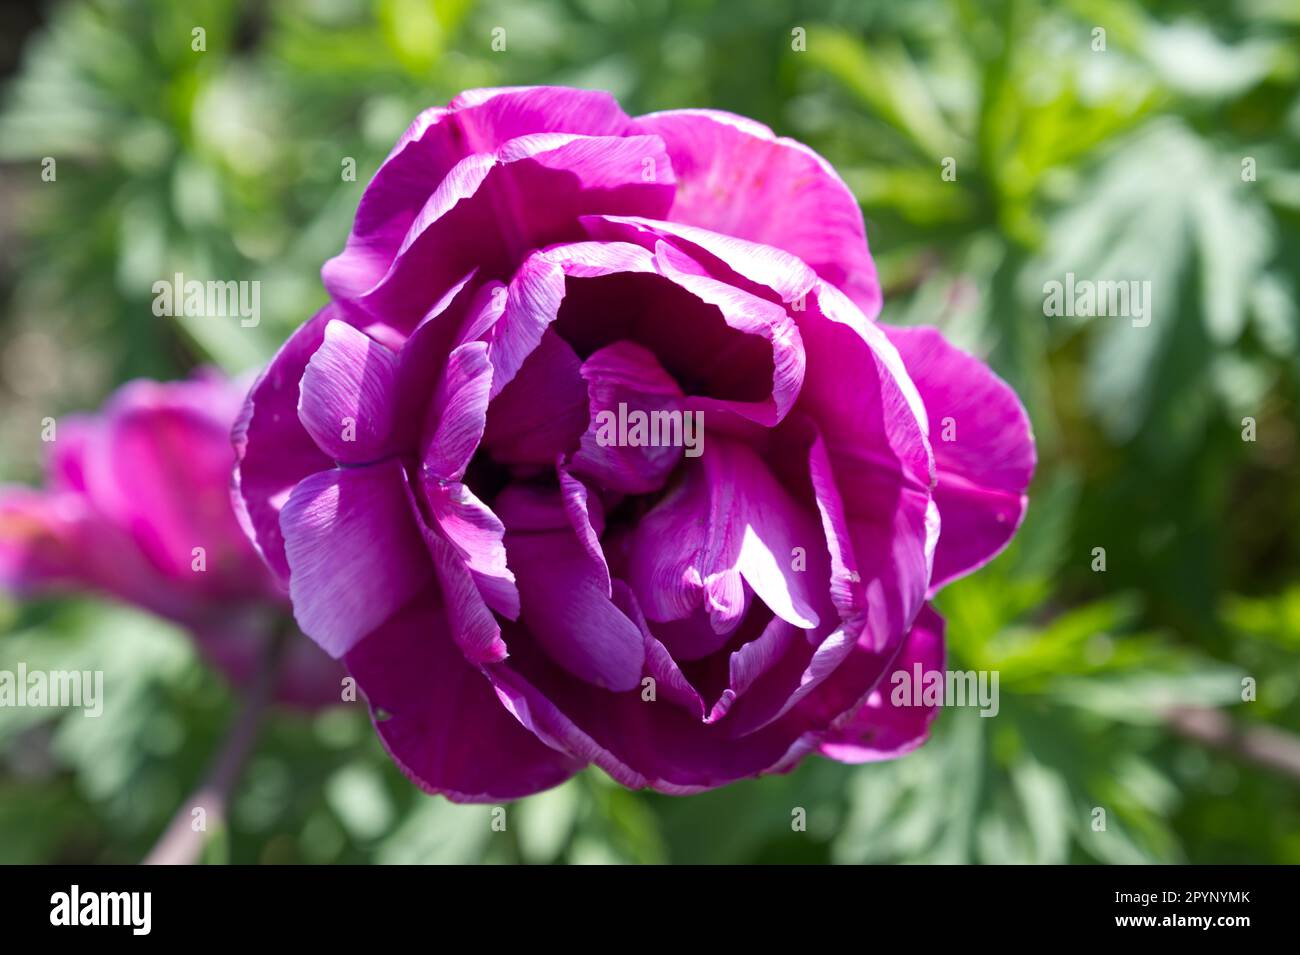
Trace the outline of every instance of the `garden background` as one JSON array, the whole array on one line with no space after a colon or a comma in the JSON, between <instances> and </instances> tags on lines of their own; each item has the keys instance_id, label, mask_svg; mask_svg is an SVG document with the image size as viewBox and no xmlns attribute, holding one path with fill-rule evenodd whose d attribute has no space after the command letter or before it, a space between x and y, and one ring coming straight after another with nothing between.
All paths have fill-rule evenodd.
<instances>
[{"instance_id":1,"label":"garden background","mask_svg":"<svg viewBox=\"0 0 1300 955\"><path fill-rule=\"evenodd\" d=\"M1218 2L867 0L738 3L721 0L282 0L102 0L7 7L0 67L0 481L38 480L41 419L93 406L131 377L179 378L199 364L251 370L325 300L317 270L342 245L365 182L415 113L474 86L551 83L610 89L630 113L689 106L734 110L812 145L838 168L861 203L885 291L884 322L935 324L1010 380L1031 411L1041 459L1026 523L1011 550L943 593L952 668L999 671L1000 715L947 708L925 748L897 762L851 767L811 758L796 772L685 799L624 791L595 770L509 808L507 832L492 832L490 810L421 795L385 756L361 706L273 714L207 859L238 862L1300 862L1300 472L1297 401L1300 396L1300 3L1284 0ZM133 862L143 857L216 749L240 702L174 629L139 612L92 600L0 601L0 667L105 669L106 713L0 708L0 862ZM261 281L261 322L154 316L152 284L175 273ZM1151 280L1151 322L1045 316L1044 282L1078 278ZM1228 719L1222 740L1195 738L1214 711ZM57 180L42 181L42 158L57 158ZM192 50L193 27L205 28L206 50Z\"/></svg>"}]
</instances>

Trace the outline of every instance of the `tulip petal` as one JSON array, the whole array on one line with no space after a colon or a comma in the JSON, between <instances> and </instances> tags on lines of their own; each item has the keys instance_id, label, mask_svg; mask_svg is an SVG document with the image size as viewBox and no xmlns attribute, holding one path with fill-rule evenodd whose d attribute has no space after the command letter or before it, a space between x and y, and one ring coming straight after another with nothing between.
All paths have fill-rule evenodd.
<instances>
[{"instance_id":1,"label":"tulip petal","mask_svg":"<svg viewBox=\"0 0 1300 955\"><path fill-rule=\"evenodd\" d=\"M445 539L452 545L465 563L489 607L510 619L517 619L520 613L519 598L514 575L508 567L504 541L505 527L495 513L474 495L467 486L460 482L445 483L429 480L427 476L421 482L421 490L428 505L432 520Z\"/></svg>"},{"instance_id":2,"label":"tulip petal","mask_svg":"<svg viewBox=\"0 0 1300 955\"><path fill-rule=\"evenodd\" d=\"M459 802L491 802L518 798L558 785L582 767L580 762L546 745L519 723L497 697L484 673L464 660L451 638L445 610L433 589L427 588L352 647L344 659L370 703L378 732L387 750L406 775L426 792L439 793Z\"/></svg>"},{"instance_id":3,"label":"tulip petal","mask_svg":"<svg viewBox=\"0 0 1300 955\"><path fill-rule=\"evenodd\" d=\"M280 581L287 583L289 572L279 520L280 510L294 487L306 476L332 468L335 462L323 453L303 426L297 412L301 378L310 359L323 342L326 325L342 313L329 305L291 335L249 392L231 435L237 458L233 489L235 512L249 538Z\"/></svg>"},{"instance_id":4,"label":"tulip petal","mask_svg":"<svg viewBox=\"0 0 1300 955\"><path fill-rule=\"evenodd\" d=\"M773 356L772 388L770 397L759 403L727 402L705 399L693 399L692 407L729 410L769 427L778 423L791 409L801 388L805 371L804 353L797 326L783 307L707 275L698 264L683 252L662 240L656 244L656 260L662 274L704 302L717 308L729 327L748 335L756 335L767 340Z\"/></svg>"},{"instance_id":5,"label":"tulip petal","mask_svg":"<svg viewBox=\"0 0 1300 955\"><path fill-rule=\"evenodd\" d=\"M0 485L0 587L23 595L61 584L101 585L86 562L87 555L81 551L79 527L89 518L85 502L75 494L42 492L19 486Z\"/></svg>"},{"instance_id":6,"label":"tulip petal","mask_svg":"<svg viewBox=\"0 0 1300 955\"><path fill-rule=\"evenodd\" d=\"M936 532L930 493L934 473L924 409L898 354L878 326L871 323L838 291L822 283L799 320L809 367L797 409L817 423L830 473L818 466L822 509L832 500L823 492L833 483L841 498L831 524L845 526L860 580L852 583L855 604L861 607L862 622L876 648L883 651L902 638L926 597Z\"/></svg>"},{"instance_id":7,"label":"tulip petal","mask_svg":"<svg viewBox=\"0 0 1300 955\"><path fill-rule=\"evenodd\" d=\"M418 450L439 426L438 408L433 400L436 384L444 378L450 356L456 348L490 337L504 305L504 285L492 282L474 284L474 273L469 273L431 309L400 346L396 379L396 401L393 446L402 451Z\"/></svg>"},{"instance_id":8,"label":"tulip petal","mask_svg":"<svg viewBox=\"0 0 1300 955\"><path fill-rule=\"evenodd\" d=\"M581 438L580 448L572 459L572 468L607 490L635 494L651 493L661 487L682 457L688 434L696 447L703 442L702 414L687 416L678 384L662 369L648 348L623 340L594 352L581 367L581 376L586 380L591 424Z\"/></svg>"},{"instance_id":9,"label":"tulip petal","mask_svg":"<svg viewBox=\"0 0 1300 955\"><path fill-rule=\"evenodd\" d=\"M468 156L450 170L415 218L383 277L356 299L357 305L373 318L406 334L446 290L471 268L478 268L482 278L504 278L512 273L532 250L584 238L578 216L603 213L656 215L670 204L674 182L659 140L652 136L594 137L569 134L537 134L510 140L493 153ZM662 176L645 178L646 162L664 170Z\"/></svg>"},{"instance_id":10,"label":"tulip petal","mask_svg":"<svg viewBox=\"0 0 1300 955\"><path fill-rule=\"evenodd\" d=\"M636 127L663 138L679 184L668 219L786 250L809 264L826 281L844 291L871 320L879 314L881 293L869 250L861 211L849 189L827 161L802 143L775 135L767 127L748 119L718 110L675 110L638 117Z\"/></svg>"},{"instance_id":11,"label":"tulip petal","mask_svg":"<svg viewBox=\"0 0 1300 955\"><path fill-rule=\"evenodd\" d=\"M72 414L61 418L57 423L57 440L51 443L45 469L47 485L51 490L62 490L85 493L85 457L100 426L92 416Z\"/></svg>"},{"instance_id":12,"label":"tulip petal","mask_svg":"<svg viewBox=\"0 0 1300 955\"><path fill-rule=\"evenodd\" d=\"M791 649L803 635L803 631L778 617L773 617L758 638L746 643L729 657L730 690L737 697L743 695Z\"/></svg>"},{"instance_id":13,"label":"tulip petal","mask_svg":"<svg viewBox=\"0 0 1300 955\"><path fill-rule=\"evenodd\" d=\"M641 631L645 644L645 670L651 682L651 696L656 700L660 695L682 707L701 721L706 717L704 701L689 680L683 673L674 656L651 632L632 591L623 581L617 580L613 582L612 595L615 603ZM645 697L645 680L641 694Z\"/></svg>"},{"instance_id":14,"label":"tulip petal","mask_svg":"<svg viewBox=\"0 0 1300 955\"><path fill-rule=\"evenodd\" d=\"M574 678L530 647L526 633L507 632L506 639L514 649L511 660L485 668L496 687L500 698L522 723L550 745L566 750L576 758L595 763L619 783L630 788L650 787L669 794L690 794L768 772L788 771L801 757L815 749L821 736L792 715L765 731L735 740L724 731L726 721L705 724L694 711L666 695L651 702L637 692L612 694Z\"/></svg>"},{"instance_id":15,"label":"tulip petal","mask_svg":"<svg viewBox=\"0 0 1300 955\"><path fill-rule=\"evenodd\" d=\"M475 153L493 153L508 140L545 131L618 137L628 131L630 121L610 94L557 87L524 87L474 90L460 94L447 106L429 109L419 115L398 142L365 189L346 248L321 270L325 286L336 300L346 301L360 296L382 278L426 199L458 162Z\"/></svg>"},{"instance_id":16,"label":"tulip petal","mask_svg":"<svg viewBox=\"0 0 1300 955\"><path fill-rule=\"evenodd\" d=\"M441 481L460 481L484 433L493 368L487 358L488 346L484 341L466 342L452 351L434 392L428 426L433 430L422 442L422 469Z\"/></svg>"},{"instance_id":17,"label":"tulip petal","mask_svg":"<svg viewBox=\"0 0 1300 955\"><path fill-rule=\"evenodd\" d=\"M290 591L296 619L306 634L337 659L432 582L433 570L409 505L402 465L391 459L380 464L322 472L305 479L292 492L280 515L290 575Z\"/></svg>"},{"instance_id":18,"label":"tulip petal","mask_svg":"<svg viewBox=\"0 0 1300 955\"><path fill-rule=\"evenodd\" d=\"M586 553L597 572L605 595L612 596L612 583L608 565L599 539L604 528L604 516L600 498L592 495L588 486L561 464L557 468L564 511L580 545Z\"/></svg>"},{"instance_id":19,"label":"tulip petal","mask_svg":"<svg viewBox=\"0 0 1300 955\"><path fill-rule=\"evenodd\" d=\"M710 614L709 608L702 604L683 618L669 620L655 621L650 625L653 633L671 653L675 660L685 662L700 660L711 656L733 641L736 633L736 627L749 616L753 595L753 589L744 585L739 609L728 617L726 626L719 630L715 625L716 614Z\"/></svg>"},{"instance_id":20,"label":"tulip petal","mask_svg":"<svg viewBox=\"0 0 1300 955\"><path fill-rule=\"evenodd\" d=\"M1030 421L1015 392L982 362L949 344L938 330L930 328L885 328L886 334L898 350L922 398L929 418L938 479L934 495L943 524L934 558L931 591L986 564L1005 547L1021 523L1027 504L1026 490L1035 470L1036 456Z\"/></svg>"},{"instance_id":21,"label":"tulip petal","mask_svg":"<svg viewBox=\"0 0 1300 955\"><path fill-rule=\"evenodd\" d=\"M843 763L859 763L894 758L912 751L921 745L929 735L929 728L939 710L934 706L913 706L908 698L905 705L896 705L893 682L886 678L850 718L838 727L819 748L822 754ZM918 663L922 673L944 673L944 620L928 605L919 613L890 671L911 675Z\"/></svg>"},{"instance_id":22,"label":"tulip petal","mask_svg":"<svg viewBox=\"0 0 1300 955\"><path fill-rule=\"evenodd\" d=\"M582 217L582 226L592 239L629 243L653 251L663 239L705 267L707 274L757 296L786 304L800 303L813 291L818 280L817 274L798 257L776 247L677 222L669 222L633 216L592 215Z\"/></svg>"},{"instance_id":23,"label":"tulip petal","mask_svg":"<svg viewBox=\"0 0 1300 955\"><path fill-rule=\"evenodd\" d=\"M473 576L455 551L435 533L422 528L443 595L453 638L469 662L474 664L497 662L506 658L507 648L501 636L500 628L484 600Z\"/></svg>"},{"instance_id":24,"label":"tulip petal","mask_svg":"<svg viewBox=\"0 0 1300 955\"><path fill-rule=\"evenodd\" d=\"M493 459L501 463L547 465L576 448L589 420L587 389L581 374L581 364L571 347L549 328L508 385L503 388L488 408L483 444Z\"/></svg>"},{"instance_id":25,"label":"tulip petal","mask_svg":"<svg viewBox=\"0 0 1300 955\"><path fill-rule=\"evenodd\" d=\"M86 497L98 517L128 534L133 544L164 577L189 581L191 593L230 597L263 593L262 578L247 572L248 547L230 504L230 472L234 461L227 438L240 396L234 388L189 381L163 383L141 380L122 386L106 405L97 427L88 435L81 462ZM196 548L202 548L204 572L195 571Z\"/></svg>"},{"instance_id":26,"label":"tulip petal","mask_svg":"<svg viewBox=\"0 0 1300 955\"><path fill-rule=\"evenodd\" d=\"M332 320L325 325L323 341L306 365L301 379L298 415L304 427L322 451L338 462L357 464L375 460L386 454L392 432L398 361L396 354L358 329L342 321Z\"/></svg>"},{"instance_id":27,"label":"tulip petal","mask_svg":"<svg viewBox=\"0 0 1300 955\"><path fill-rule=\"evenodd\" d=\"M518 582L524 619L532 636L556 662L583 681L618 693L639 686L645 655L644 641L638 627L610 600L607 576L603 575L573 529L559 495L550 496L515 485L503 492L497 507L507 528L506 548Z\"/></svg>"},{"instance_id":28,"label":"tulip petal","mask_svg":"<svg viewBox=\"0 0 1300 955\"><path fill-rule=\"evenodd\" d=\"M493 339L491 355L495 370L493 398L497 396L514 377L528 357L539 345L549 325L557 319L566 291L566 276L589 278L632 272L655 273L656 267L651 256L636 246L620 243L599 243L583 242L556 246L530 256L511 279L507 291L504 311Z\"/></svg>"},{"instance_id":29,"label":"tulip petal","mask_svg":"<svg viewBox=\"0 0 1300 955\"><path fill-rule=\"evenodd\" d=\"M555 287L555 298L544 314L578 355L589 357L604 347L628 341L648 349L698 410L729 413L710 415L723 430L762 431L752 421L773 422L779 419L777 407L798 392L797 330L779 305L746 293L732 295L706 277L684 267L701 268L679 253L671 263L638 249L642 258L632 257L637 268L601 275L573 275L565 265L568 281ZM665 273L674 268L697 285L700 294L693 293ZM732 410L752 420L737 423L722 420L738 417ZM624 243L622 249L638 248Z\"/></svg>"},{"instance_id":30,"label":"tulip petal","mask_svg":"<svg viewBox=\"0 0 1300 955\"><path fill-rule=\"evenodd\" d=\"M650 621L682 619L703 603L718 633L734 629L744 608L742 579L775 614L800 628L817 627L819 592L826 585L825 554L814 543L821 539L813 517L780 486L752 448L719 436L713 439L701 463L689 462L682 483L642 519L634 534L630 564L630 583ZM803 547L813 570L794 570L795 547Z\"/></svg>"}]
</instances>

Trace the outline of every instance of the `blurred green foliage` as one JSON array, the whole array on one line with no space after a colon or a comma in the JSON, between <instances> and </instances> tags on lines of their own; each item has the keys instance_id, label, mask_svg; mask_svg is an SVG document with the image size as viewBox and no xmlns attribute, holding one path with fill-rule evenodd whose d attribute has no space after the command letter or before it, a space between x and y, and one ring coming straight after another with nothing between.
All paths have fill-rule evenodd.
<instances>
[{"instance_id":1,"label":"blurred green foliage","mask_svg":"<svg viewBox=\"0 0 1300 955\"><path fill-rule=\"evenodd\" d=\"M993 0L833 0L736 5L718 0L287 0L279 2L107 0L48 5L6 87L0 115L1 197L0 478L37 475L40 418L92 405L128 376L178 377L199 362L250 370L324 300L317 269L340 248L365 182L412 116L468 87L549 82L611 89L631 113L694 105L739 111L813 145L836 165L862 203L886 292L885 322L934 324L990 361L1021 392L1034 420L1041 462L1026 526L1009 552L938 599L949 621L950 667L1000 671L1000 718L950 708L927 746L901 761L850 768L813 758L794 773L685 799L624 791L595 771L509 808L506 832L493 832L490 807L460 807L418 793L388 761L357 707L311 716L283 711L271 721L210 859L246 862L1300 861L1300 805L1294 783L1173 735L1163 717L1170 706L1226 706L1238 722L1300 730L1300 469L1297 465L1300 207L1300 5L1294 0L1241 0L1237 3ZM0 709L0 862L138 860L201 771L238 703L177 632L134 612L86 601L0 606L0 665L103 667L110 676L105 719L39 710ZM151 283L175 272L262 280L262 325L153 316ZM1065 274L1152 280L1152 324L1045 317L1042 285ZM57 181L41 181L42 158L57 158ZM1257 679L1257 700L1241 702L1242 677ZM1106 573L1092 570L1095 547L1107 550ZM205 28L206 51L192 50L193 27ZM505 27L506 50L492 50L493 28Z\"/></svg>"}]
</instances>

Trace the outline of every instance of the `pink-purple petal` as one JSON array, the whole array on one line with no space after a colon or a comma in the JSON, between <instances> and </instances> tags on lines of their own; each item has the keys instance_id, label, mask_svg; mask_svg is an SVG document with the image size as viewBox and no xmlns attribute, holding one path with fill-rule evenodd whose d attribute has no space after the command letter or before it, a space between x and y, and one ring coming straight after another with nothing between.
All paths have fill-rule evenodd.
<instances>
[{"instance_id":1,"label":"pink-purple petal","mask_svg":"<svg viewBox=\"0 0 1300 955\"><path fill-rule=\"evenodd\" d=\"M386 453L394 425L393 418L398 360L395 353L353 326L337 319L326 324L322 343L309 360L301 378L298 414L304 427L322 451L338 462L361 463L375 460Z\"/></svg>"},{"instance_id":2,"label":"pink-purple petal","mask_svg":"<svg viewBox=\"0 0 1300 955\"><path fill-rule=\"evenodd\" d=\"M563 132L615 137L629 130L630 121L610 94L555 87L524 87L475 90L460 94L447 106L426 110L411 124L366 188L345 250L321 269L325 285L335 299L346 300L360 296L381 279L424 202L457 163L474 153L492 153L511 138L542 132Z\"/></svg>"},{"instance_id":3,"label":"pink-purple petal","mask_svg":"<svg viewBox=\"0 0 1300 955\"><path fill-rule=\"evenodd\" d=\"M128 533L134 545L164 577L187 581L189 591L218 597L270 592L260 575L248 573L248 548L230 504L230 471L234 461L227 439L229 425L236 413L239 391L230 385L188 381L163 383L142 380L126 384L108 401L96 428L87 436L81 464L86 499L101 519ZM195 548L203 548L205 571L194 571Z\"/></svg>"},{"instance_id":4,"label":"pink-purple petal","mask_svg":"<svg viewBox=\"0 0 1300 955\"><path fill-rule=\"evenodd\" d=\"M507 551L518 582L522 607L522 618L530 633L553 660L584 682L618 693L639 686L645 655L643 637L634 623L610 600L608 577L602 574L572 528L559 495L547 496L530 490L510 488L497 505L507 528ZM552 529L540 529L543 520Z\"/></svg>"},{"instance_id":5,"label":"pink-purple petal","mask_svg":"<svg viewBox=\"0 0 1300 955\"><path fill-rule=\"evenodd\" d=\"M432 582L433 571L408 501L403 469L397 461L391 460L376 465L320 472L304 480L293 491L280 514L290 575L290 591L296 618L305 633L337 659Z\"/></svg>"},{"instance_id":6,"label":"pink-purple petal","mask_svg":"<svg viewBox=\"0 0 1300 955\"><path fill-rule=\"evenodd\" d=\"M877 326L870 323L843 295L822 283L799 320L808 360L808 372L797 408L818 424L830 473L820 476L824 484L832 480L842 499L843 514L833 519L844 524L857 562L861 587L862 623L880 650L901 637L924 601L928 587L935 529L930 519L934 467L923 406L897 352Z\"/></svg>"},{"instance_id":7,"label":"pink-purple petal","mask_svg":"<svg viewBox=\"0 0 1300 955\"><path fill-rule=\"evenodd\" d=\"M584 238L578 217L591 213L660 215L671 201L673 181L660 141L654 137L592 137L567 134L537 134L510 140L493 153L469 156L451 170L414 219L383 278L356 299L357 305L375 319L407 332L450 285L472 267L480 267L484 278L503 278L511 274L533 249ZM644 177L647 162L663 170L656 179Z\"/></svg>"},{"instance_id":8,"label":"pink-purple petal","mask_svg":"<svg viewBox=\"0 0 1300 955\"><path fill-rule=\"evenodd\" d=\"M433 589L426 588L352 647L344 659L370 703L381 740L398 765L421 789L461 802L488 802L518 798L558 785L582 767L582 762L546 745L511 715L482 671L466 662L451 638L445 610Z\"/></svg>"},{"instance_id":9,"label":"pink-purple petal","mask_svg":"<svg viewBox=\"0 0 1300 955\"><path fill-rule=\"evenodd\" d=\"M434 393L427 426L430 432L422 441L423 449L422 468L438 480L452 482L460 480L483 436L492 379L492 368L488 358L488 345L480 341L471 341L452 350Z\"/></svg>"},{"instance_id":10,"label":"pink-purple petal","mask_svg":"<svg viewBox=\"0 0 1300 955\"><path fill-rule=\"evenodd\" d=\"M547 465L576 448L589 420L587 389L581 374L581 363L570 346L551 329L547 329L534 350L527 357L512 380L492 401L488 409L483 445L493 460L506 464Z\"/></svg>"},{"instance_id":11,"label":"pink-purple petal","mask_svg":"<svg viewBox=\"0 0 1300 955\"><path fill-rule=\"evenodd\" d=\"M798 257L777 247L685 224L634 216L592 215L581 218L588 236L602 241L629 243L653 252L661 240L666 240L706 268L708 274L758 296L789 304L801 303L814 288L818 280L817 274Z\"/></svg>"},{"instance_id":12,"label":"pink-purple petal","mask_svg":"<svg viewBox=\"0 0 1300 955\"><path fill-rule=\"evenodd\" d=\"M650 621L682 619L702 604L719 633L734 629L744 608L744 583L776 614L801 628L818 625L818 593L825 585L825 548L813 516L783 489L751 448L723 437L713 437L699 463L689 462L682 483L642 519L635 532L631 551L630 582ZM797 570L796 548L801 548L811 570Z\"/></svg>"},{"instance_id":13,"label":"pink-purple petal","mask_svg":"<svg viewBox=\"0 0 1300 955\"><path fill-rule=\"evenodd\" d=\"M828 162L806 146L791 139L775 136L770 129L749 119L716 110L676 110L638 117L637 128L663 137L679 184L672 209L666 218L785 250L807 262L824 280L844 290L871 320L880 312L881 292L868 247L862 215L854 196Z\"/></svg>"},{"instance_id":14,"label":"pink-purple petal","mask_svg":"<svg viewBox=\"0 0 1300 955\"><path fill-rule=\"evenodd\" d=\"M574 469L608 490L641 495L659 490L682 457L687 428L693 431L697 418L685 419L681 390L648 349L633 342L621 341L594 352L581 366L581 374L588 387L590 423L571 462ZM691 435L694 442L703 442L703 427ZM632 429L638 422L642 425L639 434Z\"/></svg>"},{"instance_id":15,"label":"pink-purple petal","mask_svg":"<svg viewBox=\"0 0 1300 955\"><path fill-rule=\"evenodd\" d=\"M488 606L509 619L517 619L520 613L519 598L514 575L508 565L504 541L505 527L496 514L461 482L442 483L427 477L421 481L419 490L428 506L432 522L464 561Z\"/></svg>"},{"instance_id":16,"label":"pink-purple petal","mask_svg":"<svg viewBox=\"0 0 1300 955\"><path fill-rule=\"evenodd\" d=\"M851 717L841 723L819 748L823 755L844 763L859 763L894 758L914 750L928 738L930 726L938 713L937 706L915 705L910 695L895 692L900 685L887 675ZM944 673L944 621L928 604L919 614L890 669L890 673L906 673L909 681L913 681L918 665L922 674L938 673L942 677Z\"/></svg>"},{"instance_id":17,"label":"pink-purple petal","mask_svg":"<svg viewBox=\"0 0 1300 955\"><path fill-rule=\"evenodd\" d=\"M656 245L656 260L661 273L704 302L717 308L729 327L744 334L764 338L772 350L773 368L771 396L763 402L752 403L694 399L693 405L707 410L726 409L769 427L780 422L793 406L801 388L805 372L804 352L797 326L784 307L702 273L691 258L662 240Z\"/></svg>"},{"instance_id":18,"label":"pink-purple petal","mask_svg":"<svg viewBox=\"0 0 1300 955\"><path fill-rule=\"evenodd\" d=\"M337 308L329 305L291 335L250 390L230 436L237 456L232 492L235 512L246 534L280 580L287 584L289 576L279 518L280 510L295 486L308 475L334 467L334 461L322 452L301 423L297 411L302 376L310 358L322 344L326 325L341 314Z\"/></svg>"},{"instance_id":19,"label":"pink-purple petal","mask_svg":"<svg viewBox=\"0 0 1300 955\"><path fill-rule=\"evenodd\" d=\"M930 328L886 328L921 396L928 416L938 478L934 495L943 527L934 557L932 590L987 563L1004 548L1020 525L1027 503L1026 491L1037 463L1030 421L1015 392L984 363L949 344L937 330Z\"/></svg>"}]
</instances>

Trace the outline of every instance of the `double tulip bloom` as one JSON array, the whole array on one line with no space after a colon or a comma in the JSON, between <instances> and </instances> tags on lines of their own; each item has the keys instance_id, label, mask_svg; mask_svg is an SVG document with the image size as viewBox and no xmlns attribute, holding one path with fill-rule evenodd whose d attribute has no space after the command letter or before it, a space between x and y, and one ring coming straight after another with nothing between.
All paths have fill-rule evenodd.
<instances>
[{"instance_id":1,"label":"double tulip bloom","mask_svg":"<svg viewBox=\"0 0 1300 955\"><path fill-rule=\"evenodd\" d=\"M734 114L690 109L629 118L609 95L559 87L470 91L417 117L365 190L346 249L322 270L332 302L291 336L251 392L237 431L236 504L269 566L288 586L301 628L357 678L392 757L421 787L463 801L510 799L548 788L593 762L624 785L685 794L792 767L810 752L849 762L894 757L922 743L934 710L890 705L889 673L943 667L943 625L926 598L997 554L1020 524L1035 458L1028 419L1014 393L985 366L928 329L875 325L881 297L858 205L828 163L808 148ZM630 409L665 422L701 413L705 431L698 456L671 442L611 441L597 426Z\"/></svg>"},{"instance_id":2,"label":"double tulip bloom","mask_svg":"<svg viewBox=\"0 0 1300 955\"><path fill-rule=\"evenodd\" d=\"M593 763L624 785L684 794L791 768L811 752L852 763L901 755L924 741L935 708L892 703L889 674L943 668L943 622L926 602L941 585L991 560L1018 528L1035 462L1029 423L1017 396L982 363L950 346L936 330L876 325L881 296L858 205L830 166L809 148L735 115L696 109L629 118L608 94L559 88L475 90L419 115L367 187L345 248L322 272L332 302L288 339L235 414L238 392L222 381L127 385L101 417L63 423L45 492L10 490L0 497L0 579L24 585L86 584L180 621L236 679L250 667L251 621L282 610L285 589L302 630L358 680L391 756L422 788L464 801L504 800L546 789ZM304 642L285 676L299 696L339 681ZM233 421L235 514L228 506ZM194 547L205 547L206 572L193 571Z\"/></svg>"}]
</instances>

